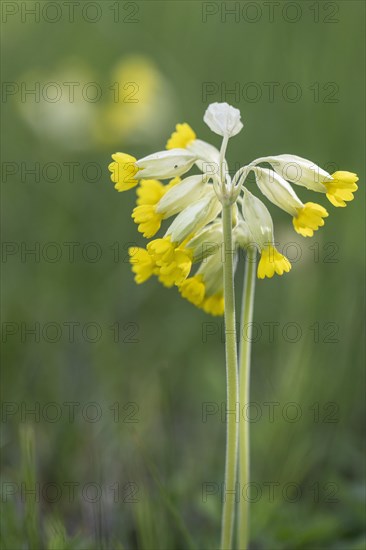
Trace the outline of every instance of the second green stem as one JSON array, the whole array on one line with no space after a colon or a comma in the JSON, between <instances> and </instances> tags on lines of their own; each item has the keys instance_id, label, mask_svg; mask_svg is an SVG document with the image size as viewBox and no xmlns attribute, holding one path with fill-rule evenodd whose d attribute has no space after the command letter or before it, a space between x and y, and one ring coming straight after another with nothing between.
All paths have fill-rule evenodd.
<instances>
[{"instance_id":1,"label":"second green stem","mask_svg":"<svg viewBox=\"0 0 366 550\"><path fill-rule=\"evenodd\" d=\"M222 213L223 225L224 255L223 261L224 281L225 323L226 378L227 382L227 426L226 449L225 479L224 488L222 492L224 500L223 504L222 521L221 550L228 550L232 549L232 539L235 511L235 500L238 442L238 427L236 409L238 401L238 379L237 358L234 283L232 225L232 205L224 205Z\"/></svg>"},{"instance_id":2,"label":"second green stem","mask_svg":"<svg viewBox=\"0 0 366 550\"><path fill-rule=\"evenodd\" d=\"M239 394L240 410L245 411L250 401L250 366L253 312L256 270L256 249L248 247L243 292L241 330L239 385ZM250 474L250 441L249 424L243 415L241 415L239 438L239 474L240 496L238 514L238 548L241 550L247 550L249 542L249 496L246 492L249 490Z\"/></svg>"}]
</instances>

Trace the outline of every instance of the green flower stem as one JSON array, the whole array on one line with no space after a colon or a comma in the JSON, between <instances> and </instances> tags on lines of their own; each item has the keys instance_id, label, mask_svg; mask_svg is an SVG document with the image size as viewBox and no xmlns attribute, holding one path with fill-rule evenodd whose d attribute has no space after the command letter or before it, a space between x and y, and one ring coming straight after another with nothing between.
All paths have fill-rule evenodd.
<instances>
[{"instance_id":1,"label":"green flower stem","mask_svg":"<svg viewBox=\"0 0 366 550\"><path fill-rule=\"evenodd\" d=\"M222 213L224 249L224 286L225 316L225 341L226 363L227 395L227 425L226 448L225 480L223 492L224 504L223 502L222 521L221 550L228 550L232 549L232 540L235 511L235 501L238 443L238 425L236 415L236 410L238 399L238 376L235 309L234 284L232 228L232 205L224 203Z\"/></svg>"},{"instance_id":2,"label":"green flower stem","mask_svg":"<svg viewBox=\"0 0 366 550\"><path fill-rule=\"evenodd\" d=\"M243 291L240 352L239 394L240 410L244 410L250 399L250 371L251 349L252 326L256 271L256 251L255 247L248 247ZM246 492L242 490L249 485L250 479L250 441L249 424L245 419L241 418L239 433L239 475L240 495L238 515L238 548L241 550L247 550L249 542L249 500L245 498ZM245 340L243 337L243 328L246 327Z\"/></svg>"}]
</instances>

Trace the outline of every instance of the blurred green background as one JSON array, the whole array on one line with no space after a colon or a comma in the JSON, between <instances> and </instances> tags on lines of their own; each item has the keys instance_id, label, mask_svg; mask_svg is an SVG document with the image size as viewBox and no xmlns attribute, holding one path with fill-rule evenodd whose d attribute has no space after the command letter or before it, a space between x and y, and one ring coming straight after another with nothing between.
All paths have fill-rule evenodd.
<instances>
[{"instance_id":1,"label":"blurred green background","mask_svg":"<svg viewBox=\"0 0 366 550\"><path fill-rule=\"evenodd\" d=\"M3 280L2 311L3 394L2 423L2 543L4 548L104 548L149 549L218 548L226 425L219 414L226 397L222 319L209 317L154 281L136 287L126 257L128 244L144 242L130 217L136 192L115 193L107 168L113 151L127 151L138 158L163 148L176 123L188 121L201 139L220 145L201 120L209 102L227 101L241 110L245 130L230 143L228 159L233 168L267 154L291 153L310 159L332 172L339 168L359 173L359 192L346 209L336 209L303 190L300 197L320 201L331 212L325 226L310 241L294 234L287 215L270 206L279 243L296 243L301 255L289 275L257 283L251 393L252 480L251 549L364 549L364 365L363 358L364 206L364 2L355 1L323 2L42 2L2 2L2 136ZM244 264L241 258L236 275L239 303ZM205 417L205 403L213 403L214 413Z\"/></svg>"}]
</instances>

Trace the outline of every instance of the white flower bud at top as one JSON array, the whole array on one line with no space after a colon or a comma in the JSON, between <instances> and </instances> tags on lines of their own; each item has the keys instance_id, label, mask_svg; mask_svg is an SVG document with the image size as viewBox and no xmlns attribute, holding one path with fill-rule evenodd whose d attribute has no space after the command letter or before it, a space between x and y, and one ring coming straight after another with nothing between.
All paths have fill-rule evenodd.
<instances>
[{"instance_id":1,"label":"white flower bud at top","mask_svg":"<svg viewBox=\"0 0 366 550\"><path fill-rule=\"evenodd\" d=\"M221 136L229 138L238 134L243 127L241 120L241 115L239 110L231 106L227 103L213 103L208 106L204 116L204 121L212 131Z\"/></svg>"}]
</instances>

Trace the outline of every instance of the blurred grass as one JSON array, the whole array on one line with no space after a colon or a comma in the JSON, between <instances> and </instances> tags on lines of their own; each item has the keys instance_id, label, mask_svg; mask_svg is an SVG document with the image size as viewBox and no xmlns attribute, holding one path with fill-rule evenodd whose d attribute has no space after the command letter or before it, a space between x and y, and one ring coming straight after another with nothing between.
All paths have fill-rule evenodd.
<instances>
[{"instance_id":1,"label":"blurred grass","mask_svg":"<svg viewBox=\"0 0 366 550\"><path fill-rule=\"evenodd\" d=\"M2 183L4 242L59 243L63 251L60 262L21 260L18 253L3 263L2 321L30 326L55 322L64 329L60 341L53 343L28 336L23 343L19 332L3 343L3 401L19 407L10 417L3 416L2 455L2 544L4 548L127 548L154 549L188 548L186 530L197 548L215 548L219 537L221 504L219 494L202 500L202 484L223 482L225 427L218 413L202 423L202 403L222 403L225 398L225 378L221 320L211 319L153 281L136 288L125 257L128 243L143 242L130 218L135 193L115 194L106 169L112 151L127 150L138 157L164 147L166 138L177 121L188 121L202 139L218 143L201 120L207 102L225 100L218 92L202 102L202 87L204 82L225 83L229 90L235 84L280 82L275 101L230 101L241 110L246 128L229 146L229 163L244 163L262 155L288 152L360 173L360 188L355 201L345 209L332 210L324 229L311 242L298 240L290 231L287 216L272 208L278 241L300 243L302 255L289 276L257 284L255 322L263 333L253 345L252 398L264 415L252 425L252 479L264 492L251 511L253 549L363 549L364 447L363 291L364 273L364 82L360 79L364 64L364 4L356 1L337 2L339 23L313 23L309 3L302 2L302 18L292 25L279 16L271 24L265 16L256 24L213 16L203 24L201 2L139 2L139 23L112 23L109 1L104 3L102 20L92 25L76 17L74 23L21 22L17 16L3 24L2 51L3 81L22 82L32 69L45 82L66 76L59 68L80 69L107 90L117 65L132 55L141 54L158 74L160 85L150 104L147 135L141 125L120 140L109 134L104 143L90 135L89 127L108 133L102 110L111 101L108 92L78 124L78 131L87 128L88 140L75 146L76 129L60 131L58 103L44 115L31 100L21 105L17 94L3 104L2 163L80 163L72 183L64 169L59 182L22 180L19 172ZM314 102L310 86L334 81L339 87L339 103ZM52 483L63 492L59 501L52 502L54 494L24 497L20 484L34 485L33 475L42 489ZM298 82L303 94L299 103L285 102L280 91L287 82ZM92 241L100 244L103 257L95 263L83 260L81 246ZM104 169L96 183L83 180L80 167L92 161ZM81 327L96 322L102 329L101 337L95 344L84 340ZM302 414L298 422L286 422L281 414L290 401L299 404ZM292 343L281 334L286 323L297 323L302 329L300 341ZM80 413L89 402L96 402L103 414L97 422L90 422ZM89 482L103 488L103 496L94 503L81 492ZM281 492L289 482L301 488L302 497L292 503ZM22 402L31 408L38 401L47 418L21 415ZM62 418L50 423L45 405L53 402L62 408ZM68 260L64 243L80 242L74 263ZM327 244L335 242L337 263L326 262ZM74 421L70 421L64 402L78 402ZM66 322L77 322L75 342L69 342ZM273 423L266 414L268 401L278 403ZM338 325L337 342L327 342L331 331L326 323ZM266 483L279 483L273 502L268 496ZM269 341L267 323L278 323L273 343ZM32 119L49 125L31 126L23 108L30 109ZM335 403L335 422L329 422L330 404ZM319 243L319 262L314 262L314 242ZM70 500L68 484L79 484ZM243 266L240 261L237 278L239 292ZM7 495L8 482L17 489L15 495ZM119 342L114 339L115 322L120 328ZM134 104L121 106L132 116ZM314 341L315 322L319 330L319 342ZM155 113L161 114L161 123L152 122ZM335 487L337 502L328 502ZM206 329L218 332L203 339Z\"/></svg>"}]
</instances>

